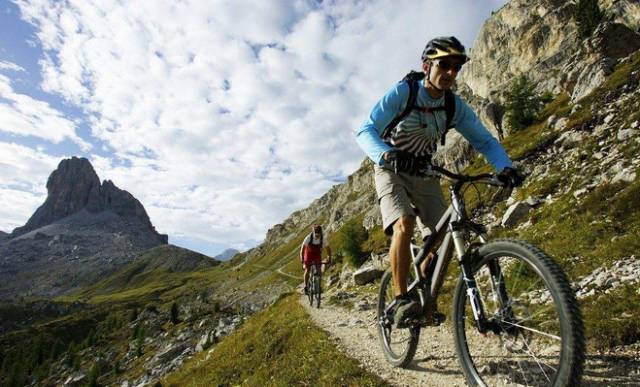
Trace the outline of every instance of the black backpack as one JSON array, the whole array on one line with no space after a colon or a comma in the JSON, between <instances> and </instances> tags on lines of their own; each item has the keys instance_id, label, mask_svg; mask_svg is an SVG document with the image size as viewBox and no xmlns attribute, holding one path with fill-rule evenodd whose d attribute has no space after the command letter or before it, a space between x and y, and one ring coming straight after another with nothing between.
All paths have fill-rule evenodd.
<instances>
[{"instance_id":1,"label":"black backpack","mask_svg":"<svg viewBox=\"0 0 640 387\"><path fill-rule=\"evenodd\" d=\"M416 102L419 89L421 86L420 82L426 75L422 72L411 71L399 82L406 82L410 88L409 97L405 109L390 122L385 128L381 136L384 139L389 138L393 129L403 120L409 115L412 110L422 110L425 108L417 105ZM440 107L429 108L430 111L445 110L446 114L446 125L445 130L442 134L441 139L441 145L444 146L447 131L453 127L452 120L455 113L455 104L454 93L450 90L445 90L444 95L444 105Z\"/></svg>"}]
</instances>

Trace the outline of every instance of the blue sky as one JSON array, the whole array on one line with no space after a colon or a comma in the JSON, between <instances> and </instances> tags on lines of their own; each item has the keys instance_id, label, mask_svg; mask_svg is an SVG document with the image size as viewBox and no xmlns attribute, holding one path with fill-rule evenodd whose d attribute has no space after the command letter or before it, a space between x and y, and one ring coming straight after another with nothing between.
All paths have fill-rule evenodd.
<instances>
[{"instance_id":1,"label":"blue sky","mask_svg":"<svg viewBox=\"0 0 640 387\"><path fill-rule=\"evenodd\" d=\"M269 228L312 201L355 170L364 157L352 137L375 101L410 69L419 67L420 52L428 39L440 35L455 35L470 47L483 21L506 1L291 1L135 1L0 1L0 200L6 204L0 211L0 230L9 231L23 224L46 197L46 179L62 158L75 155L89 158L101 179L109 179L141 200L158 231L169 234L171 242L212 256L229 247L246 249L260 242Z\"/></svg>"}]
</instances>

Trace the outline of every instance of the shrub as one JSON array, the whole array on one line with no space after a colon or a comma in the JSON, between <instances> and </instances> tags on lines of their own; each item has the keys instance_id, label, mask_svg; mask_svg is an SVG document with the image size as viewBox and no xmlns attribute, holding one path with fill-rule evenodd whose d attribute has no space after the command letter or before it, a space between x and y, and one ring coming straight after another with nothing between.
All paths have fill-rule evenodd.
<instances>
[{"instance_id":1,"label":"shrub","mask_svg":"<svg viewBox=\"0 0 640 387\"><path fill-rule=\"evenodd\" d=\"M520 74L511 84L505 96L506 116L508 126L513 130L520 130L532 124L536 118L540 107L540 98L535 92L535 84L524 74Z\"/></svg>"},{"instance_id":2,"label":"shrub","mask_svg":"<svg viewBox=\"0 0 640 387\"><path fill-rule=\"evenodd\" d=\"M347 263L354 267L359 267L364 261L364 253L362 250L362 244L367 240L367 232L358 220L359 219L352 218L346 222L337 232L336 238L338 250L342 251Z\"/></svg>"},{"instance_id":3,"label":"shrub","mask_svg":"<svg viewBox=\"0 0 640 387\"><path fill-rule=\"evenodd\" d=\"M382 227L376 227L368 231L368 236L366 240L362 245L362 249L367 252L379 254L385 252L388 248L389 241Z\"/></svg>"},{"instance_id":4,"label":"shrub","mask_svg":"<svg viewBox=\"0 0 640 387\"><path fill-rule=\"evenodd\" d=\"M585 38L590 36L604 16L603 12L599 8L597 0L578 0L576 7L575 19L578 26L578 31L581 37Z\"/></svg>"}]
</instances>

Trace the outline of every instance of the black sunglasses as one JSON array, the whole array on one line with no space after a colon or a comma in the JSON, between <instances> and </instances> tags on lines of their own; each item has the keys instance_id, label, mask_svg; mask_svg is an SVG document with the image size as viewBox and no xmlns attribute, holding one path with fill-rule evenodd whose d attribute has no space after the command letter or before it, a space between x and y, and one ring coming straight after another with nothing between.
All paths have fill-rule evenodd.
<instances>
[{"instance_id":1,"label":"black sunglasses","mask_svg":"<svg viewBox=\"0 0 640 387\"><path fill-rule=\"evenodd\" d=\"M440 60L438 60L437 63L438 67L439 67L444 71L448 71L452 69L456 72L460 71L463 65L464 64L458 63L452 63L448 61Z\"/></svg>"}]
</instances>

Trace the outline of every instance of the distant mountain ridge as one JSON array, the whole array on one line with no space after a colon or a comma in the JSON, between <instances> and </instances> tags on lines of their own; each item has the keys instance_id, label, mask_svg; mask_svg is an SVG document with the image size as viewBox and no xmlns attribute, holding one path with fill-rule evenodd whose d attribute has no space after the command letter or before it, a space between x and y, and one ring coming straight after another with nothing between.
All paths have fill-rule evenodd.
<instances>
[{"instance_id":1,"label":"distant mountain ridge","mask_svg":"<svg viewBox=\"0 0 640 387\"><path fill-rule=\"evenodd\" d=\"M230 259L234 256L240 252L241 251L231 248L225 250L221 253L215 256L214 259L223 261L226 260Z\"/></svg>"},{"instance_id":2,"label":"distant mountain ridge","mask_svg":"<svg viewBox=\"0 0 640 387\"><path fill-rule=\"evenodd\" d=\"M0 298L9 298L21 295L54 296L72 291L94 282L131 262L139 253L155 246L168 244L168 235L157 233L142 204L128 192L120 189L112 181L100 181L90 162L85 158L72 157L61 161L57 169L52 172L47 182L48 195L44 203L37 209L24 226L16 228L11 234L0 234Z\"/></svg>"}]
</instances>

